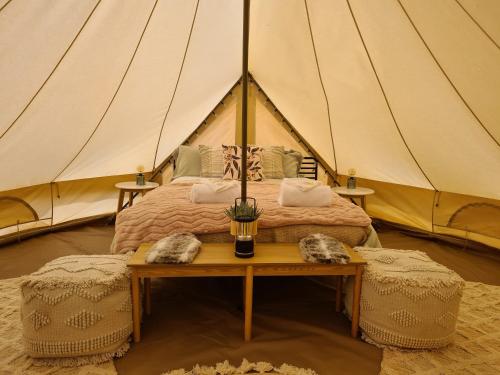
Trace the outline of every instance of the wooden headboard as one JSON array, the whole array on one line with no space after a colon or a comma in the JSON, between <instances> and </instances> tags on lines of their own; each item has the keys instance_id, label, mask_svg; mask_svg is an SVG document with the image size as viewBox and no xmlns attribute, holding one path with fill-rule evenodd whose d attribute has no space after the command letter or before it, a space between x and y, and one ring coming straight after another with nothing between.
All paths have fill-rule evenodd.
<instances>
[{"instance_id":1,"label":"wooden headboard","mask_svg":"<svg viewBox=\"0 0 500 375\"><path fill-rule=\"evenodd\" d=\"M303 158L302 163L300 167L299 173L299 177L303 177L311 179L317 180L318 176L318 164L317 160L313 157L307 156Z\"/></svg>"}]
</instances>

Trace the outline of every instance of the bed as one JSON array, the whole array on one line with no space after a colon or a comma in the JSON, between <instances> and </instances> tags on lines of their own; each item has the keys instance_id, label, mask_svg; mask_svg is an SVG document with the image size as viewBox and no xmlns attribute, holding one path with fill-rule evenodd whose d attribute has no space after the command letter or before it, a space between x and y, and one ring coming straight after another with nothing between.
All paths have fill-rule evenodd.
<instances>
[{"instance_id":1,"label":"bed","mask_svg":"<svg viewBox=\"0 0 500 375\"><path fill-rule=\"evenodd\" d=\"M141 243L154 242L170 234L182 232L192 232L203 242L230 242L235 239L229 234L229 220L222 212L229 204L199 204L191 203L189 196L192 184L197 182L195 178L164 185L147 194L138 204L122 211L117 215L115 236L111 249L112 253L124 253L136 250ZM258 204L264 211L258 223L259 227L256 242L297 242L310 233L323 233L353 246L365 243L370 236L376 235L371 227L371 219L361 208L332 192L332 204L328 207L283 207L278 204L279 180L265 180L261 182L248 182L248 195L257 199Z\"/></svg>"}]
</instances>

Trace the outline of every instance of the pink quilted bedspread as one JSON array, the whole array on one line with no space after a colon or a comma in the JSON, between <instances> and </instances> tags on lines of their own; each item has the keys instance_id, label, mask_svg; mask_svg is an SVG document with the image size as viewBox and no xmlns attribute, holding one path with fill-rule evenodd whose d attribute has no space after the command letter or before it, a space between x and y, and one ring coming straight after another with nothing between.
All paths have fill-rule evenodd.
<instances>
[{"instance_id":1,"label":"pink quilted bedspread","mask_svg":"<svg viewBox=\"0 0 500 375\"><path fill-rule=\"evenodd\" d=\"M229 219L224 215L223 211L229 204L195 204L190 202L189 197L191 185L180 185L168 184L160 187L150 192L137 204L120 212L117 217L114 242L112 248L112 253L125 253L131 250L135 251L142 242L154 242L168 235L178 232L191 232L195 234L212 233L218 233L229 231ZM332 192L333 198L331 206L327 207L283 207L276 203L280 186L274 183L259 182L248 184L248 195L257 199L258 206L265 209L259 221L259 228L270 228L303 224L330 225L344 225L365 227L371 224L371 220L361 208Z\"/></svg>"}]
</instances>

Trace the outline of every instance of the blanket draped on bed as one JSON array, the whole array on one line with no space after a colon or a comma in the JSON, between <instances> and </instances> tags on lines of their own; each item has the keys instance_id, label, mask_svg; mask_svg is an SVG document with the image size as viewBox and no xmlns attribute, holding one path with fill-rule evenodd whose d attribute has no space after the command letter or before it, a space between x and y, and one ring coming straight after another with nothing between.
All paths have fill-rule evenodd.
<instances>
[{"instance_id":1,"label":"blanket draped on bed","mask_svg":"<svg viewBox=\"0 0 500 375\"><path fill-rule=\"evenodd\" d=\"M190 232L195 234L218 233L229 231L229 220L223 213L228 204L197 204L190 202L189 195L191 188L190 184L177 185L170 184L161 186L147 194L139 203L122 211L117 215L115 233L115 238L111 251L115 253L125 253L129 251L135 251L142 242L154 242L170 234L184 232ZM248 184L248 196L256 198L259 205L264 211L259 221L259 228L272 228L303 224L328 225L334 226L339 225L362 227L370 226L371 221L367 214L359 207L332 192L332 204L328 207L283 207L278 204L277 199L280 187L277 183L257 182Z\"/></svg>"}]
</instances>

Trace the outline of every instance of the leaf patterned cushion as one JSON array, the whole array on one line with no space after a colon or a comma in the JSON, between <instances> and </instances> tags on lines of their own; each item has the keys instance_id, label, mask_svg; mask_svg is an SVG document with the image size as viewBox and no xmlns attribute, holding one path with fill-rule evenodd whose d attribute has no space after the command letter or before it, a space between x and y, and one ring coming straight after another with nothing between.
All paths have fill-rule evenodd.
<instances>
[{"instance_id":1,"label":"leaf patterned cushion","mask_svg":"<svg viewBox=\"0 0 500 375\"><path fill-rule=\"evenodd\" d=\"M224 172L223 179L228 179L241 180L242 170L242 150L240 146L232 145L222 145L223 150ZM247 180L252 181L263 181L262 155L263 149L260 147L252 146L248 146L247 151Z\"/></svg>"},{"instance_id":2,"label":"leaf patterned cushion","mask_svg":"<svg viewBox=\"0 0 500 375\"><path fill-rule=\"evenodd\" d=\"M247 179L251 181L263 181L263 163L262 159L263 149L262 147L252 146L248 146L247 155Z\"/></svg>"}]
</instances>

